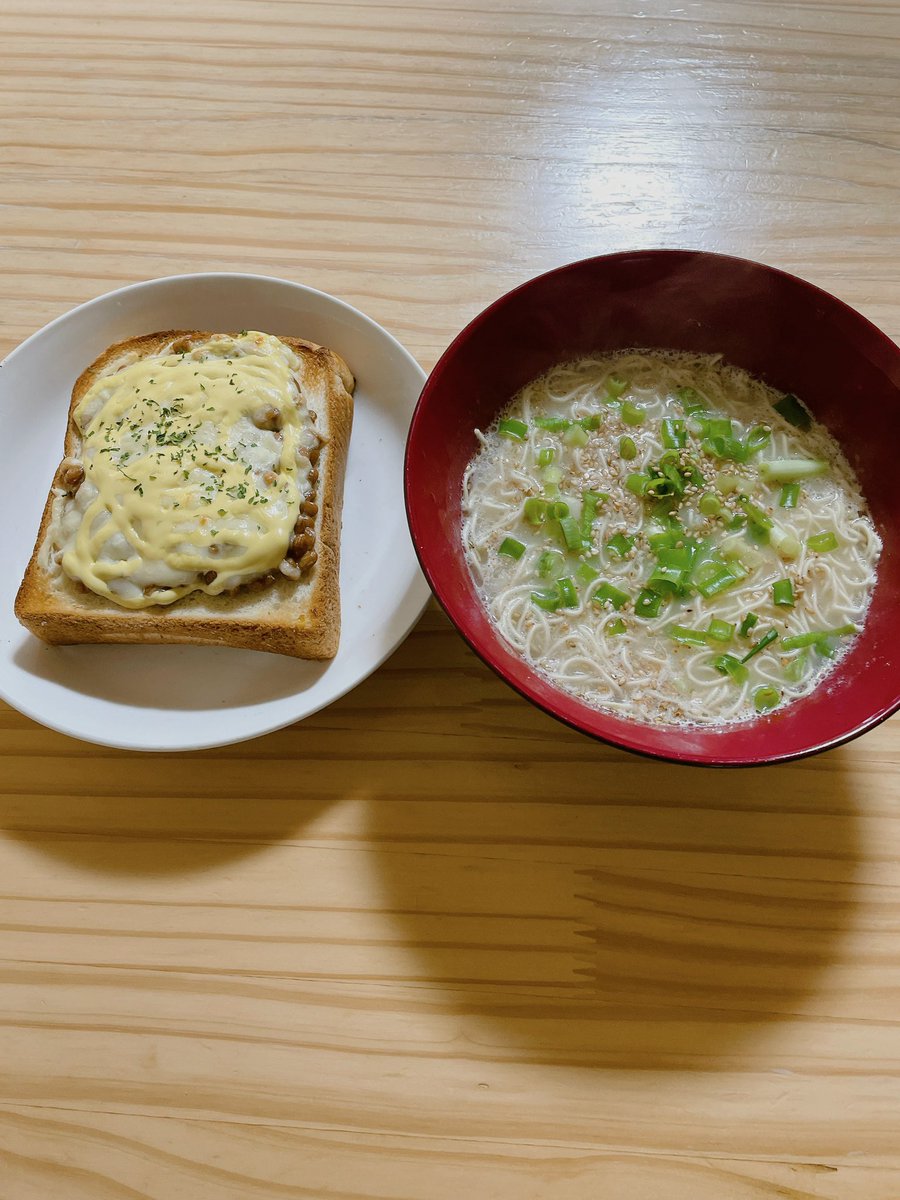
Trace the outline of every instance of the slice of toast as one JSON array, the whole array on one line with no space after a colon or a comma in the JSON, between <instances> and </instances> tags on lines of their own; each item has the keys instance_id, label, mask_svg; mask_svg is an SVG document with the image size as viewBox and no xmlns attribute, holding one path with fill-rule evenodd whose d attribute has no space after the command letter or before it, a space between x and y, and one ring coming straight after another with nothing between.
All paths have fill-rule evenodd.
<instances>
[{"instance_id":1,"label":"slice of toast","mask_svg":"<svg viewBox=\"0 0 900 1200\"><path fill-rule=\"evenodd\" d=\"M164 582L140 589L134 582L98 584L90 571L109 567L109 553L85 556L82 537L97 527L97 522L80 521L78 491L87 482L90 497L98 492L92 481L93 459L85 481L85 460L96 454L96 444L84 445L92 427L79 404L89 405L104 381L131 367L141 370L176 355L198 369L189 373L202 379L209 346L245 345L247 337L261 339L259 347L271 346L268 336L247 333L222 335L195 331L171 330L136 337L112 346L83 372L74 385L65 442L65 455L50 490L34 549L14 604L17 617L34 635L51 644L108 643L182 643L247 648L311 659L328 659L337 653L340 633L339 562L342 494L352 416L354 379L346 363L334 352L300 338L277 338L296 358L275 347L290 363L290 375L297 387L282 398L283 405L292 404L293 429L275 432L262 421L270 444L284 444L285 437L306 438L306 457L298 450L307 473L294 487L295 509L273 494L272 508L249 510L251 514L283 512L278 532L289 531L281 562L269 562L251 578L218 572L218 583L230 585L216 595L217 571L192 573L177 586L189 590L166 603L153 602L156 595L169 600L173 592L164 590L168 569L156 565L156 545L141 558L137 578L146 580L157 569ZM208 508L197 507L197 498L172 491L163 501L170 507L176 494L198 513L225 513L232 499L248 493L235 483ZM139 483L132 489L121 445L112 452L120 455L115 469L124 477L123 498L127 503L129 490L145 495ZM216 528L199 531L191 526L191 537L204 544L204 555L223 548L208 543ZM121 500L117 495L103 510L101 519L113 530ZM257 479L258 492L252 493L260 505L270 502L260 475L247 471L247 480ZM95 587L129 589L134 598L123 602ZM177 439L168 440L158 424L151 431L171 454ZM232 377L243 385L250 401L253 389L242 375ZM127 543L123 557L136 562L134 545ZM290 482L276 474L271 481L287 489ZM297 511L296 528L284 525ZM226 551L241 554L244 549L228 545ZM75 575L63 566L76 563ZM278 407L267 410L281 420ZM222 445L210 448L208 461ZM138 534L131 534L132 543L139 545ZM243 521L253 524L245 508ZM222 470L237 470L222 462ZM252 419L258 424L259 406ZM245 353L262 353L253 347Z\"/></svg>"}]
</instances>

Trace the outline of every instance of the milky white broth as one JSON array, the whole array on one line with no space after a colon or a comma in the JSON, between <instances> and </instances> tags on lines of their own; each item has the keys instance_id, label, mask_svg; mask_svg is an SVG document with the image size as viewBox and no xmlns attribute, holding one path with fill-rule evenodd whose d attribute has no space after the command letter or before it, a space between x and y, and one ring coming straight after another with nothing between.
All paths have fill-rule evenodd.
<instances>
[{"instance_id":1,"label":"milky white broth","mask_svg":"<svg viewBox=\"0 0 900 1200\"><path fill-rule=\"evenodd\" d=\"M464 477L462 538L470 570L493 622L504 639L556 686L595 706L641 722L693 725L734 723L786 704L821 684L863 626L881 546L854 475L834 439L817 422L802 430L774 409L784 395L712 356L630 351L562 364L521 390L491 429L477 432L481 444ZM585 492L599 494L594 519L585 509ZM808 423L808 415L795 405L791 415ZM549 419L564 427L542 428L535 422ZM747 659L771 631L778 635ZM808 635L809 646L794 646L797 635ZM750 613L758 620L740 632Z\"/></svg>"}]
</instances>

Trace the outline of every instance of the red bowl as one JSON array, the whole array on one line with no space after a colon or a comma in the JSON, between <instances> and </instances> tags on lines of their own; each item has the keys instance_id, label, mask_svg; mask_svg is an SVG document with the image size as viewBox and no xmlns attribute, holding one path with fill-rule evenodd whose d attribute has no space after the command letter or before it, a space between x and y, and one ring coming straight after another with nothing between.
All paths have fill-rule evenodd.
<instances>
[{"instance_id":1,"label":"red bowl","mask_svg":"<svg viewBox=\"0 0 900 1200\"><path fill-rule=\"evenodd\" d=\"M680 762L707 765L759 765L799 758L837 745L872 728L900 707L900 494L897 484L900 443L900 349L865 318L821 289L782 271L735 257L693 251L653 250L621 253L578 261L535 278L496 300L458 335L431 373L412 420L406 452L405 495L412 538L425 575L448 616L478 655L517 691L556 718L585 733L631 751ZM780 390L796 393L838 440L857 473L884 545L875 592L864 629L831 675L811 695L749 723L707 729L644 725L593 708L547 683L499 637L489 619L470 576L461 544L461 480L478 446L473 430L486 427L524 384L557 363L594 352L649 347L716 353Z\"/></svg>"}]
</instances>

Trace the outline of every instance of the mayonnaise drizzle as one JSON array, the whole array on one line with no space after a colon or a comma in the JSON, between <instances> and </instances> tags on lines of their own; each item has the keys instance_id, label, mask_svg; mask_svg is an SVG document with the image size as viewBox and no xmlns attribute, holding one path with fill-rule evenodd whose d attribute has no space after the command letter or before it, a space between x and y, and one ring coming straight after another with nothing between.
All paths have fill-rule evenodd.
<instances>
[{"instance_id":1,"label":"mayonnaise drizzle","mask_svg":"<svg viewBox=\"0 0 900 1200\"><path fill-rule=\"evenodd\" d=\"M233 337L218 334L180 354L168 346L155 355L111 363L78 404L73 415L82 437L85 478L76 495L68 500L60 522L61 567L65 574L127 609L169 604L194 590L218 595L277 567L286 555L310 467L308 451L315 438L295 374L301 362L288 345L264 333L249 333ZM278 409L277 430L257 427L261 411Z\"/></svg>"}]
</instances>

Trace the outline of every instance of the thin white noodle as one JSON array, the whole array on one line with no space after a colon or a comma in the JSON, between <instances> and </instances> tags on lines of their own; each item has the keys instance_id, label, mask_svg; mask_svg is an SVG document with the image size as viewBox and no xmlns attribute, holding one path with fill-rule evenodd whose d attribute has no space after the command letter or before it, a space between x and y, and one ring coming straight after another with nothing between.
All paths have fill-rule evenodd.
<instances>
[{"instance_id":1,"label":"thin white noodle","mask_svg":"<svg viewBox=\"0 0 900 1200\"><path fill-rule=\"evenodd\" d=\"M524 442L500 437L497 427L475 433L481 447L467 469L462 485L462 538L473 579L501 636L551 681L588 702L646 722L688 724L728 723L754 717L753 693L762 683L777 687L787 702L807 693L821 682L835 661L808 654L806 671L797 683L785 680L784 667L791 658L778 648L783 637L864 621L882 545L851 469L831 436L818 424L802 435L771 408L780 395L745 373L721 364L720 357L626 351L565 364L526 386L501 416L526 421L529 434ZM731 418L740 437L758 423L771 429L771 439L748 466L701 459L706 476L727 469L803 548L794 562L782 562L769 546L761 546L745 582L706 601L696 596L670 605L654 620L640 620L627 605L618 615L592 602L601 581L580 588L577 608L547 612L533 604L532 593L543 585L536 566L549 538L523 520L524 500L543 493L538 451L552 447L564 476L559 486L574 518L580 517L582 490L589 489L607 494L593 527L593 545L601 548L619 531L637 538L635 549L624 559L601 555L602 578L636 597L652 564L644 532L644 504L625 487L626 476L656 461L663 452L659 425L663 417L684 418L675 390L685 386L699 391L709 411ZM778 507L778 488L761 485L755 468L759 461L785 457L824 458L831 464L827 475L803 484L800 505L790 510ZM701 649L676 644L666 634L673 622L702 630L713 616L737 626L749 610L760 617L751 638ZM568 447L558 434L536 427L534 417L580 418L599 412L604 420L584 448ZM772 627L781 637L752 659L750 678L739 686L712 665L720 652L744 654L757 636ZM629 382L627 399L646 413L644 424L629 427L605 400L613 374ZM719 527L700 513L694 497L686 499L678 514L690 533L701 537ZM772 583L786 576L793 584L797 604L788 610L774 605ZM808 537L831 529L840 544L828 554L808 550ZM518 561L496 552L507 535L524 542L526 550ZM634 440L638 455L628 463L619 454L619 439L626 434ZM625 633L610 635L606 624L617 615L626 623ZM742 555L754 554L741 534Z\"/></svg>"}]
</instances>

